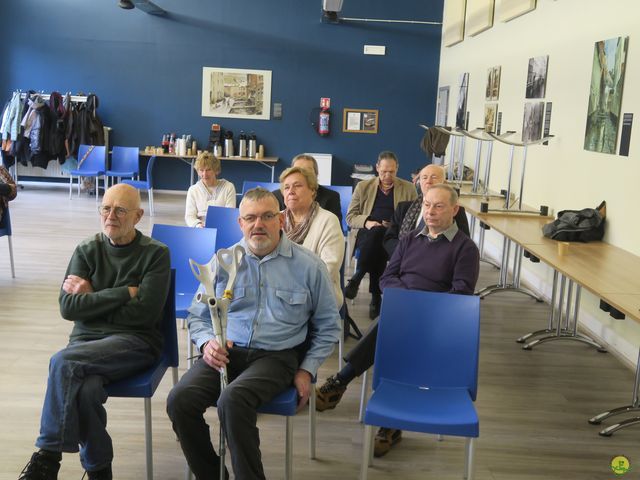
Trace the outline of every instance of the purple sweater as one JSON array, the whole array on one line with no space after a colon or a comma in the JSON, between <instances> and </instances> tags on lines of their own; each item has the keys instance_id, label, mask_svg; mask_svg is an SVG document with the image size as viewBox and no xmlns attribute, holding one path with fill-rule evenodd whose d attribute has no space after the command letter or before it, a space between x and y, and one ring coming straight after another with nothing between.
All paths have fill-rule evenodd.
<instances>
[{"instance_id":1,"label":"purple sweater","mask_svg":"<svg viewBox=\"0 0 640 480\"><path fill-rule=\"evenodd\" d=\"M479 252L474 242L459 230L451 242L444 236L437 241L430 241L426 235L416 235L415 231L401 239L380 280L380 285L382 289L393 287L406 289L467 294L473 294L479 273Z\"/></svg>"}]
</instances>

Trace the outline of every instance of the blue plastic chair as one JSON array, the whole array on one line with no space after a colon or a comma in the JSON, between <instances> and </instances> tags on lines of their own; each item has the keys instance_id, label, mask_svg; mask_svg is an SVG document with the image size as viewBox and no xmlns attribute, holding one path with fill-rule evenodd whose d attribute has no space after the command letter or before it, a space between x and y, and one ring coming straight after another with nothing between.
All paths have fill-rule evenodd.
<instances>
[{"instance_id":1,"label":"blue plastic chair","mask_svg":"<svg viewBox=\"0 0 640 480\"><path fill-rule=\"evenodd\" d=\"M103 185L106 189L106 180L104 177L106 169L106 146L98 146L80 145L78 151L77 157L79 164L78 168L70 171L69 176L70 180L69 187L69 198L72 198L73 177L77 175L78 179L77 190L80 197L80 189L81 177L94 177L95 181L96 203L99 195L99 177L103 175ZM87 156L87 151L92 148L91 152Z\"/></svg>"},{"instance_id":2,"label":"blue plastic chair","mask_svg":"<svg viewBox=\"0 0 640 480\"><path fill-rule=\"evenodd\" d=\"M155 156L151 156L149 160L146 171L146 180L123 180L122 183L130 185L134 187L139 190L146 190L148 193L148 198L150 215L154 216L153 188L153 173L152 173L156 158Z\"/></svg>"},{"instance_id":3,"label":"blue plastic chair","mask_svg":"<svg viewBox=\"0 0 640 480\"><path fill-rule=\"evenodd\" d=\"M280 183L252 181L243 181L242 196L249 190L257 187L261 187L266 189L271 192L280 188Z\"/></svg>"},{"instance_id":4,"label":"blue plastic chair","mask_svg":"<svg viewBox=\"0 0 640 480\"><path fill-rule=\"evenodd\" d=\"M464 478L471 480L473 475L474 439L479 436L479 420L474 406L477 390L480 315L480 297L389 288L384 291L376 348L373 381L373 393L367 405L364 419L365 427L361 480L366 480L371 453L373 431L371 425L418 432L466 437L466 462Z\"/></svg>"},{"instance_id":5,"label":"blue plastic chair","mask_svg":"<svg viewBox=\"0 0 640 480\"><path fill-rule=\"evenodd\" d=\"M111 168L106 171L106 177L111 177L115 179L119 182L122 178L127 178L134 179L134 177L139 177L139 147L130 147L114 146L112 150L111 159ZM114 181L113 184L118 183Z\"/></svg>"},{"instance_id":6,"label":"blue plastic chair","mask_svg":"<svg viewBox=\"0 0 640 480\"><path fill-rule=\"evenodd\" d=\"M212 229L158 224L154 224L152 230L151 237L167 245L170 251L171 261L171 266L176 272L175 303L175 318L186 318L188 314L188 309L199 286L199 282L192 273L189 262L190 258L201 264L208 263L216 251L217 237L217 229Z\"/></svg>"},{"instance_id":7,"label":"blue plastic chair","mask_svg":"<svg viewBox=\"0 0 640 480\"><path fill-rule=\"evenodd\" d=\"M217 248L228 248L241 240L243 235L238 222L239 212L238 208L223 207L213 206L209 206L207 212L205 223L205 228L215 228L218 232L216 242Z\"/></svg>"},{"instance_id":8,"label":"blue plastic chair","mask_svg":"<svg viewBox=\"0 0 640 480\"><path fill-rule=\"evenodd\" d=\"M15 278L14 258L12 244L12 233L10 215L8 206L3 212L2 218L0 220L0 237L7 236L9 249L9 255L12 277Z\"/></svg>"},{"instance_id":9,"label":"blue plastic chair","mask_svg":"<svg viewBox=\"0 0 640 480\"><path fill-rule=\"evenodd\" d=\"M347 236L348 228L346 217L349 205L351 201L353 190L353 186L342 186L324 185L324 187L330 189L339 193L340 198L340 202L342 217L342 225L343 233Z\"/></svg>"},{"instance_id":10,"label":"blue plastic chair","mask_svg":"<svg viewBox=\"0 0 640 480\"><path fill-rule=\"evenodd\" d=\"M170 289L162 313L161 323L164 342L160 357L155 365L145 371L131 377L106 385L106 390L109 397L144 398L146 459L146 466L147 480L153 480L152 428L151 407L151 399L167 369L171 366L173 373L173 385L177 384L178 376L177 368L179 363L177 336L175 318L174 292L175 284L175 271L172 271Z\"/></svg>"}]
</instances>

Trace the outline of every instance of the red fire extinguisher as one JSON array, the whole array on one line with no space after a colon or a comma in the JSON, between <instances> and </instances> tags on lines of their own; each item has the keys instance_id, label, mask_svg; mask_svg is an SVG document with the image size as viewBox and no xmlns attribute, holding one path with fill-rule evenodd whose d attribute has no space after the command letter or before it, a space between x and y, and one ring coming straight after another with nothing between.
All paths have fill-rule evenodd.
<instances>
[{"instance_id":1,"label":"red fire extinguisher","mask_svg":"<svg viewBox=\"0 0 640 480\"><path fill-rule=\"evenodd\" d=\"M330 118L331 114L328 108L322 108L319 114L318 133L321 136L327 136L330 132Z\"/></svg>"}]
</instances>

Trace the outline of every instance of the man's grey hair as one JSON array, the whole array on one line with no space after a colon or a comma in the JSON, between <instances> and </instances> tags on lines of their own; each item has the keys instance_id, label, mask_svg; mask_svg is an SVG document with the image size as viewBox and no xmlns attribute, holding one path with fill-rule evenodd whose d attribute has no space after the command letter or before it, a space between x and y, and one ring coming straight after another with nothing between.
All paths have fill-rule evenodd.
<instances>
[{"instance_id":1,"label":"man's grey hair","mask_svg":"<svg viewBox=\"0 0 640 480\"><path fill-rule=\"evenodd\" d=\"M264 188L260 187L256 187L247 191L244 195L240 203L239 208L241 208L245 201L252 201L257 202L266 199L270 199L277 205L279 211L279 203L277 199L272 192Z\"/></svg>"},{"instance_id":2,"label":"man's grey hair","mask_svg":"<svg viewBox=\"0 0 640 480\"><path fill-rule=\"evenodd\" d=\"M291 164L292 168L294 166L296 161L299 160L303 160L312 162L313 166L313 169L315 173L316 177L320 174L319 173L317 161L313 156L306 154L298 154L292 159Z\"/></svg>"},{"instance_id":3,"label":"man's grey hair","mask_svg":"<svg viewBox=\"0 0 640 480\"><path fill-rule=\"evenodd\" d=\"M399 166L399 162L397 157L395 153L391 151L383 151L379 153L377 163L378 164L383 160L391 160L395 162L397 166Z\"/></svg>"},{"instance_id":4,"label":"man's grey hair","mask_svg":"<svg viewBox=\"0 0 640 480\"><path fill-rule=\"evenodd\" d=\"M450 204L453 206L458 204L458 199L459 197L457 192L454 188L447 184L436 184L429 187L428 191L440 189L445 191L449 193L450 199Z\"/></svg>"}]
</instances>

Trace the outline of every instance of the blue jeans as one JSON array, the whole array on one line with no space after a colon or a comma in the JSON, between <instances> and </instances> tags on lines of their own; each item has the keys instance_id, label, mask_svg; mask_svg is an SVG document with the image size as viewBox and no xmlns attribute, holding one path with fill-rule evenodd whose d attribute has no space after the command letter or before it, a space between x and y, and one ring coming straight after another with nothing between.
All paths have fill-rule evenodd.
<instances>
[{"instance_id":1,"label":"blue jeans","mask_svg":"<svg viewBox=\"0 0 640 480\"><path fill-rule=\"evenodd\" d=\"M103 406L107 399L104 385L130 376L152 365L156 358L152 348L144 341L137 336L119 334L97 340L72 342L68 346L51 357L47 388L42 412L40 434L36 442L36 447L57 452L80 452L81 462L86 471L95 471L109 466L113 458L113 452L111 439L106 430L106 412Z\"/></svg>"}]
</instances>

